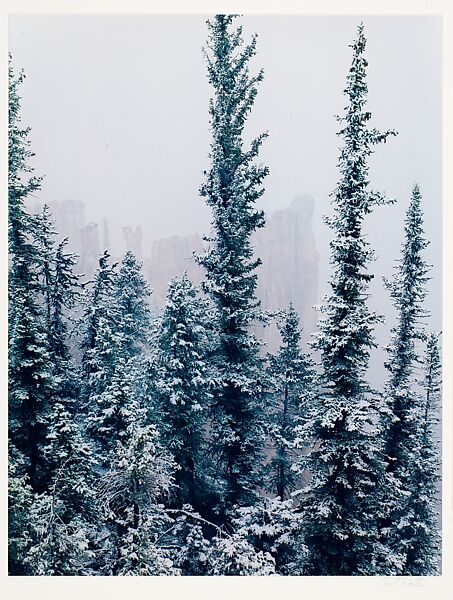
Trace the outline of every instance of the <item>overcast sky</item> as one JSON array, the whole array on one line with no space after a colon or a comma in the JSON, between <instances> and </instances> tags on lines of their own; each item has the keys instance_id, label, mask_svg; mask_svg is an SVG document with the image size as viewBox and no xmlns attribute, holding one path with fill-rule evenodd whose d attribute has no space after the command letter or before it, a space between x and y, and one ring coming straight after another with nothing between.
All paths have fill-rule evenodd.
<instances>
[{"instance_id":1,"label":"overcast sky","mask_svg":"<svg viewBox=\"0 0 453 600\"><path fill-rule=\"evenodd\" d=\"M14 16L10 18L10 46L15 66L24 68L27 78L21 89L23 122L32 127L31 137L37 174L46 174L40 197L43 201L78 199L86 203L87 219L100 222L107 216L116 251L122 251L121 225L143 226L145 253L154 238L209 231L210 214L198 194L209 151L208 102L210 93L202 51L207 33L204 16L163 17L151 16ZM374 307L391 315L387 293L383 290L381 276L390 274L401 245L403 220L414 181L418 181L424 198L425 230L431 244L426 256L433 267L429 307L433 312L432 326L440 330L441 272L441 19L436 17L247 17L241 18L245 39L257 31L258 45L252 68L263 67L265 74L246 132L251 137L265 130L270 131L259 158L271 168L261 206L267 213L289 205L294 196L307 193L315 198L315 233L320 256L321 293L325 292L328 270L330 230L322 223L322 215L330 212L329 195L338 180L338 124L334 117L345 105L344 86L351 59L350 46L361 18L366 23L369 101L374 127L397 129L400 135L377 147L370 163L372 188L384 190L398 201L394 206L379 207L367 220L367 232L379 259L371 268L377 277L372 285Z\"/></svg>"}]
</instances>

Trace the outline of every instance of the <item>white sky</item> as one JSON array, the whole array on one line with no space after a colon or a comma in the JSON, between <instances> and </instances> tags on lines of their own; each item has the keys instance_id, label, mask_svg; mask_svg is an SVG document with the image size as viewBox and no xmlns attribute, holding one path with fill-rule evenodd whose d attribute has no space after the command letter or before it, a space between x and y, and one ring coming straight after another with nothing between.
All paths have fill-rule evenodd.
<instances>
[{"instance_id":1,"label":"white sky","mask_svg":"<svg viewBox=\"0 0 453 600\"><path fill-rule=\"evenodd\" d=\"M209 231L210 213L197 193L203 178L202 171L209 166L208 100L210 96L201 49L207 36L204 16L11 16L10 21L10 47L16 67L23 67L28 77L22 87L23 124L30 125L37 174L46 174L40 200L79 199L85 202L87 219L102 223L104 216L109 219L110 237L117 251L122 249L121 225L143 226L145 254L154 238ZM333 116L345 106L344 88L351 57L350 45L361 17L246 16L240 19L246 41L254 31L259 35L254 68L264 67L265 74L247 130L249 136L270 130L259 157L271 170L260 206L269 212L289 205L294 196L308 192L315 200L315 233L320 254L321 294L327 290L330 230L322 223L322 215L330 212L329 195L337 182L338 125ZM379 207L367 220L367 232L379 259L371 267L376 276L371 289L373 307L386 314L392 314L388 296L381 283L381 275L389 275L400 248L403 220L414 180L419 182L424 199L426 233L431 242L426 258L434 267L428 306L433 312L432 327L441 328L441 191L442 123L441 100L441 19L436 17L366 17L369 105L375 127L398 129L399 136L378 147L371 161L372 188L384 190L399 201L395 206ZM388 327L380 327L377 336L385 338Z\"/></svg>"}]
</instances>

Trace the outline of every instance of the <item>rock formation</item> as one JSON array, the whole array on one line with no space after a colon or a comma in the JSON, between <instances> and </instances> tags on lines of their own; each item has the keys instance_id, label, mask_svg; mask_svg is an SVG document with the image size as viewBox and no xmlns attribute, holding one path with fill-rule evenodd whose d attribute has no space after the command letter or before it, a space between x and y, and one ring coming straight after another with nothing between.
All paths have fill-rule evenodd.
<instances>
[{"instance_id":1,"label":"rock formation","mask_svg":"<svg viewBox=\"0 0 453 600\"><path fill-rule=\"evenodd\" d=\"M126 250L131 250L137 258L141 259L143 255L142 248L142 242L143 238L142 227L138 226L134 229L128 226L124 226L122 230L125 242Z\"/></svg>"},{"instance_id":2,"label":"rock formation","mask_svg":"<svg viewBox=\"0 0 453 600\"><path fill-rule=\"evenodd\" d=\"M78 264L78 271L90 278L99 265L99 255L101 250L100 246L98 225L92 222L80 228L77 232L77 237L78 245L74 244L71 245L71 250L75 246L74 250L79 254L80 258Z\"/></svg>"},{"instance_id":3,"label":"rock formation","mask_svg":"<svg viewBox=\"0 0 453 600\"><path fill-rule=\"evenodd\" d=\"M314 237L312 225L314 204L312 196L304 195L295 198L289 207L275 212L267 218L265 227L257 231L254 239L257 256L261 257L262 263L257 270L258 277L257 294L265 311L275 311L281 308L286 308L291 300L300 316L304 343L308 340L316 325L316 314L313 307L317 301L318 285L318 269L319 257ZM263 337L271 350L275 350L279 343L278 334L274 325L264 330Z\"/></svg>"},{"instance_id":4,"label":"rock formation","mask_svg":"<svg viewBox=\"0 0 453 600\"><path fill-rule=\"evenodd\" d=\"M255 255L261 258L262 263L257 270L258 279L257 292L263 309L271 312L288 306L290 300L299 313L304 331L303 339L306 343L315 328L316 316L313 306L317 301L318 283L318 256L312 226L314 200L305 194L294 199L290 206L266 216L266 226L255 233L252 242L255 249ZM196 234L153 240L149 255L143 256L142 245L143 235L141 226L133 228L125 225L122 229L126 248L131 250L144 261L144 272L153 290L151 305L155 315L164 304L168 282L172 277L181 275L185 271L195 284L199 284L202 278L202 270L194 260L193 253L200 253L204 250L201 236ZM85 223L84 202L72 200L49 203L60 238L68 235L70 249L80 255L78 271L90 278L97 267L101 249L99 226L95 223ZM266 342L268 351L274 351L281 342L275 325L271 325L257 332ZM107 223L104 219L103 228L104 244L108 238ZM33 207L33 213L43 209L41 204ZM113 261L122 258L112 256Z\"/></svg>"},{"instance_id":5,"label":"rock formation","mask_svg":"<svg viewBox=\"0 0 453 600\"><path fill-rule=\"evenodd\" d=\"M154 310L160 310L164 304L167 290L168 283L174 276L180 276L185 270L188 276L195 284L199 284L202 278L202 271L193 257L194 252L199 253L203 251L203 244L200 236L196 234L184 236L175 236L168 238L153 241L150 255L144 259L145 273L148 280L153 290L151 301Z\"/></svg>"},{"instance_id":6,"label":"rock formation","mask_svg":"<svg viewBox=\"0 0 453 600\"><path fill-rule=\"evenodd\" d=\"M258 278L257 293L263 309L271 312L288 306L290 300L300 315L304 333L303 337L305 343L315 328L316 316L313 306L317 302L318 282L318 265L319 259L312 228L314 201L309 195L296 197L290 206L274 213L267 217L265 227L257 231L253 239L255 255L261 257L262 263L257 270ZM200 236L195 234L188 236L177 236L153 241L151 254L144 259L146 275L153 289L152 303L154 310L159 310L164 303L168 280L185 271L194 283L198 284L202 278L202 271L193 258L193 252L200 253L203 249L203 243ZM270 351L274 351L280 342L275 325L271 325L258 332L264 340Z\"/></svg>"},{"instance_id":7,"label":"rock formation","mask_svg":"<svg viewBox=\"0 0 453 600\"><path fill-rule=\"evenodd\" d=\"M66 200L47 202L53 218L55 222L55 227L58 234L56 239L59 241L64 237L68 237L68 249L80 255L77 267L77 271L86 275L87 278L91 277L98 265L99 255L101 249L99 231L98 225L94 222L86 223L85 216L85 206L83 202L78 200L64 199ZM43 207L43 203L36 203L30 207L30 211L35 214L41 211Z\"/></svg>"}]
</instances>

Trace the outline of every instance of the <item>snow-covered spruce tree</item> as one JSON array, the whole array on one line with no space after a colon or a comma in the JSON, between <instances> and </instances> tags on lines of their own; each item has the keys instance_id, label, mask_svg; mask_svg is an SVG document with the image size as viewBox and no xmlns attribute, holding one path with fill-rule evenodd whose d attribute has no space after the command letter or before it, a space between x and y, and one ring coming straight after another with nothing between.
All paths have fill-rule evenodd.
<instances>
[{"instance_id":1,"label":"snow-covered spruce tree","mask_svg":"<svg viewBox=\"0 0 453 600\"><path fill-rule=\"evenodd\" d=\"M307 405L313 392L314 371L312 362L309 357L303 354L300 345L301 333L298 314L291 302L288 309L281 312L277 323L282 340L278 354L269 356L269 372L271 379L272 390L271 394L272 406L268 413L269 427L269 439L275 453L268 466L266 486L270 491L276 493L279 498L283 502L295 488L297 476L292 466L297 452L294 447L296 435L295 425L304 417Z\"/></svg>"},{"instance_id":2,"label":"snow-covered spruce tree","mask_svg":"<svg viewBox=\"0 0 453 600\"><path fill-rule=\"evenodd\" d=\"M249 73L248 63L255 53L256 35L249 45L243 46L241 27L232 29L233 15L217 15L208 23L209 37L206 55L209 81L214 89L214 98L210 103L210 120L212 139L210 156L212 163L200 192L213 212L212 233L209 250L197 259L206 271L205 289L212 298L217 310L218 347L213 355L219 374L219 385L215 392L212 435L213 451L219 458L219 484L223 491L224 506L228 508L235 504L247 504L253 501L260 480L258 474L263 444L261 362L259 355L259 342L250 332L250 327L258 315L258 302L255 295L256 283L255 269L260 261L253 258L250 235L264 224L263 212L255 210L255 204L263 192L262 183L269 169L253 164L266 134L262 134L252 142L249 149L245 149L243 134L246 118L252 108L257 92L257 85L263 78L262 71L252 77Z\"/></svg>"},{"instance_id":3,"label":"snow-covered spruce tree","mask_svg":"<svg viewBox=\"0 0 453 600\"><path fill-rule=\"evenodd\" d=\"M62 240L55 248L54 235L56 235L50 213L46 207L37 219L37 243L40 249L42 259L40 268L46 320L46 332L53 377L52 403L48 413L46 443L43 449L49 481L43 494L36 496L30 508L29 543L26 561L29 572L36 575L69 575L86 574L93 551L91 547L95 541L98 518L96 514L92 468L94 462L88 445L82 441L79 425L75 420L76 404L78 397L75 368L68 346L68 325L69 313L79 298L79 276L73 273L77 258L74 254L65 252L67 239Z\"/></svg>"},{"instance_id":4,"label":"snow-covered spruce tree","mask_svg":"<svg viewBox=\"0 0 453 600\"><path fill-rule=\"evenodd\" d=\"M104 466L108 466L115 457L118 442L127 443L128 429L138 419L144 419L144 408L140 396L140 388L141 364L139 360L134 358L127 359L122 356L117 356L115 368L107 387L97 396L97 412L90 415L89 420L90 431L94 434L98 447L98 456Z\"/></svg>"},{"instance_id":5,"label":"snow-covered spruce tree","mask_svg":"<svg viewBox=\"0 0 453 600\"><path fill-rule=\"evenodd\" d=\"M81 298L81 286L79 281L81 276L73 271L79 258L75 253L65 251L69 240L65 238L56 246L50 299L51 303L50 320L48 331L50 349L57 364L57 370L64 371L71 356L69 349L68 342L70 336L71 312L78 304Z\"/></svg>"},{"instance_id":6,"label":"snow-covered spruce tree","mask_svg":"<svg viewBox=\"0 0 453 600\"><path fill-rule=\"evenodd\" d=\"M210 540L208 537L212 539L212 534L204 530L216 531L216 526L209 527L198 514L193 512L190 506L186 505L176 519L169 538L170 543L176 549L172 553L172 557L175 567L179 569L182 575L187 576L205 576L210 575L211 565L209 564L208 557L211 546Z\"/></svg>"},{"instance_id":7,"label":"snow-covered spruce tree","mask_svg":"<svg viewBox=\"0 0 453 600\"><path fill-rule=\"evenodd\" d=\"M27 567L24 561L30 541L28 531L30 523L30 510L33 500L34 495L28 480L28 474L19 474L25 472L25 467L21 464L24 458L10 442L9 447L8 474L8 575L24 575L29 574Z\"/></svg>"},{"instance_id":8,"label":"snow-covered spruce tree","mask_svg":"<svg viewBox=\"0 0 453 600\"><path fill-rule=\"evenodd\" d=\"M9 423L10 441L24 457L24 461L20 461L21 467L28 475L32 488L39 491L45 488L46 478L42 447L46 433L46 421L48 414L48 403L53 390L52 369L48 347L44 313L41 300L42 288L40 278L40 270L42 259L37 242L37 220L27 213L25 204L28 196L40 189L40 179L34 176L28 162L33 155L28 138L29 128L21 128L19 87L25 76L21 72L16 78L10 63L9 66L8 192L9 214L9 246L10 264L8 285L9 319L9 366L8 373L9 395ZM24 474L20 469L17 476Z\"/></svg>"},{"instance_id":9,"label":"snow-covered spruce tree","mask_svg":"<svg viewBox=\"0 0 453 600\"><path fill-rule=\"evenodd\" d=\"M173 566L168 549L159 546L159 540L173 522L159 502L168 494L173 484L173 473L176 467L171 457L161 445L157 431L153 426L144 426L139 418L130 425L125 442L118 442L116 455L109 470L102 478L99 484L99 495L107 521L111 526L111 554L105 556L104 565L101 573L105 575L174 575L179 573Z\"/></svg>"},{"instance_id":10,"label":"snow-covered spruce tree","mask_svg":"<svg viewBox=\"0 0 453 600\"><path fill-rule=\"evenodd\" d=\"M211 546L207 558L210 570L210 574L216 576L266 576L275 574L275 561L269 553L256 550L247 540L243 535L234 532L233 534L224 536L217 536L212 539Z\"/></svg>"},{"instance_id":11,"label":"snow-covered spruce tree","mask_svg":"<svg viewBox=\"0 0 453 600\"><path fill-rule=\"evenodd\" d=\"M147 299L150 293L150 289L141 272L142 265L131 252L127 252L123 260L118 275L102 258L96 278L91 311L95 305L97 310L89 314L96 329L94 337L94 347L85 353L84 358L86 365L91 371L88 379L87 392L90 396L88 422L88 429L98 447L98 454L104 465L108 466L111 456L115 451L118 440L124 441L127 428L134 418L134 414L140 407L137 399L142 346L149 333L149 310Z\"/></svg>"},{"instance_id":12,"label":"snow-covered spruce tree","mask_svg":"<svg viewBox=\"0 0 453 600\"><path fill-rule=\"evenodd\" d=\"M394 280L386 283L397 310L397 324L392 330L392 341L388 348L389 357L386 366L390 375L386 388L386 392L392 415L386 437L386 452L389 462L388 469L393 472L397 470L402 473L407 468L411 452L410 444L411 430L407 423L407 414L412 409L409 389L413 382L414 368L419 360L416 350L416 342L424 337L422 320L427 314L423 307L423 303L426 296L426 287L428 267L421 254L428 244L424 238L423 225L423 215L421 207L421 196L419 187L416 183L413 188L410 204L406 215L401 259L396 269Z\"/></svg>"},{"instance_id":13,"label":"snow-covered spruce tree","mask_svg":"<svg viewBox=\"0 0 453 600\"><path fill-rule=\"evenodd\" d=\"M423 319L427 314L423 307L423 302L425 298L428 267L423 257L423 251L427 245L423 230L423 217L419 187L415 183L406 216L401 258L396 268L394 279L386 282L397 312L397 322L392 331L392 338L388 348L388 359L386 365L389 372L389 379L385 388L386 412L385 451L387 463L386 483L381 492L384 496L383 503L388 511L383 520L383 541L394 557L398 572L404 572L407 536L411 537L411 529L404 526L411 501L409 482L412 476L415 447L419 422L414 416L418 403L418 395L415 370L420 360L417 349L416 342L424 338Z\"/></svg>"},{"instance_id":14,"label":"snow-covered spruce tree","mask_svg":"<svg viewBox=\"0 0 453 600\"><path fill-rule=\"evenodd\" d=\"M275 561L275 570L278 575L298 575L300 571L300 564L304 562L307 554L307 549L303 543L301 533L303 522L301 513L296 510L292 499L282 501L278 498L263 498L252 507L242 507L237 510L233 519L233 525L237 534L247 540L255 549L271 556Z\"/></svg>"},{"instance_id":15,"label":"snow-covered spruce tree","mask_svg":"<svg viewBox=\"0 0 453 600\"><path fill-rule=\"evenodd\" d=\"M84 336L81 345L83 351L82 364L85 375L89 376L100 368L97 362L99 352L96 346L98 340L100 327L104 322L106 327L116 331L117 327L118 315L117 305L114 301L114 293L117 276L117 263L109 264L110 255L107 250L99 257L99 266L95 273L92 288L88 292L84 300L85 307L84 320Z\"/></svg>"},{"instance_id":16,"label":"snow-covered spruce tree","mask_svg":"<svg viewBox=\"0 0 453 600\"><path fill-rule=\"evenodd\" d=\"M175 278L170 282L167 293L166 302L155 339L154 349L156 406L158 417L158 426L165 446L173 456L178 468L175 474L175 504L180 508L185 504L190 504L197 510L205 505L207 500L203 495L206 490L205 473L207 469L207 461L205 445L205 431L209 407L212 370L207 359L208 337L205 322L209 312L207 302L197 296L197 291L185 273L181 278Z\"/></svg>"},{"instance_id":17,"label":"snow-covered spruce tree","mask_svg":"<svg viewBox=\"0 0 453 600\"><path fill-rule=\"evenodd\" d=\"M27 553L26 562L32 575L81 575L94 574L91 567L94 557L99 535L98 529L99 517L94 481L94 462L90 446L82 440L80 432L72 414L68 409L69 401L65 399L54 404L50 418L49 431L44 451L52 468L53 475L47 490L35 498L30 510L30 543Z\"/></svg>"},{"instance_id":18,"label":"snow-covered spruce tree","mask_svg":"<svg viewBox=\"0 0 453 600\"><path fill-rule=\"evenodd\" d=\"M87 294L85 300L84 325L85 329L82 344L82 399L87 416L87 425L89 434L96 444L101 457L106 458L111 446L112 440L107 440L102 431L103 414L110 411L109 401L105 404L106 399L104 393L112 381L123 338L119 331L119 311L114 295L117 275L116 264L110 265L109 261L110 255L106 250L99 260L99 267L94 276L93 288Z\"/></svg>"},{"instance_id":19,"label":"snow-covered spruce tree","mask_svg":"<svg viewBox=\"0 0 453 600\"><path fill-rule=\"evenodd\" d=\"M149 285L145 279L142 272L143 263L137 259L131 251L127 251L122 261L116 282L115 299L120 317L119 330L123 338L122 351L125 358L137 356L140 352L149 335L150 319L150 311L148 301L151 291Z\"/></svg>"},{"instance_id":20,"label":"snow-covered spruce tree","mask_svg":"<svg viewBox=\"0 0 453 600\"><path fill-rule=\"evenodd\" d=\"M42 292L46 322L46 331L49 351L53 368L53 381L55 389L55 395L62 399L69 398L73 401L78 395L79 386L77 384L76 368L69 348L70 326L73 319L70 314L78 304L81 297L81 285L79 281L82 276L73 272L78 260L77 254L65 251L69 240L65 238L57 244L54 239L57 234L52 216L46 204L42 212L36 216L37 230L37 244L40 249L41 261L40 271L42 286Z\"/></svg>"},{"instance_id":21,"label":"snow-covered spruce tree","mask_svg":"<svg viewBox=\"0 0 453 600\"><path fill-rule=\"evenodd\" d=\"M43 207L42 212L35 215L35 230L36 240L35 245L39 248L40 260L40 273L42 285L42 290L46 320L46 331L49 333L51 318L51 303L52 273L56 232L49 207L45 204Z\"/></svg>"},{"instance_id":22,"label":"snow-covered spruce tree","mask_svg":"<svg viewBox=\"0 0 453 600\"><path fill-rule=\"evenodd\" d=\"M414 451L409 488L411 492L408 514L406 518L407 524L405 542L406 557L403 574L417 576L436 575L440 574L441 556L440 517L439 513L440 499L441 453L440 434L441 369L437 334L428 335L424 365L425 369L425 378L423 384L423 392L413 412L413 420L418 426L415 436Z\"/></svg>"},{"instance_id":23,"label":"snow-covered spruce tree","mask_svg":"<svg viewBox=\"0 0 453 600\"><path fill-rule=\"evenodd\" d=\"M363 55L366 43L363 25L359 25L357 38L352 45L353 57L345 91L348 101L344 117L337 117L342 125L339 135L344 139L339 161L341 180L333 193L334 216L327 221L336 234L331 245L332 278L330 282L331 292L324 300L317 338L314 347L320 351L321 361L320 391L312 405L303 436L314 444L309 454L300 458L300 468L306 468L312 474L302 500L304 516L304 540L310 554L303 574L316 575L349 575L374 574L377 546L377 508L374 501L384 470L375 417L378 409L365 378L370 349L374 346L373 325L379 318L367 307L367 287L372 275L365 269L373 254L362 232L362 222L374 205L385 203L384 195L369 190L367 159L372 152L372 146L385 140L391 132L382 133L367 127L371 115L365 109L367 91L366 74L367 62Z\"/></svg>"},{"instance_id":24,"label":"snow-covered spruce tree","mask_svg":"<svg viewBox=\"0 0 453 600\"><path fill-rule=\"evenodd\" d=\"M64 515L65 511L64 503L50 488L49 492L45 492L37 496L30 510L31 539L25 560L28 568L27 574L34 575L88 575L93 573L87 570L87 565L94 554L89 548L89 542L85 534L82 523L77 518L67 523L60 519L60 515Z\"/></svg>"},{"instance_id":25,"label":"snow-covered spruce tree","mask_svg":"<svg viewBox=\"0 0 453 600\"><path fill-rule=\"evenodd\" d=\"M66 251L67 238L56 244L54 238L56 234L50 212L45 205L43 212L37 216L37 241L41 254L41 280L46 319L46 330L53 377L54 388L47 423L47 442L43 449L48 471L49 483L44 493L36 497L30 509L29 545L26 562L30 571L37 575L74 575L91 573L90 565L97 536L97 525L99 521L94 492L93 468L94 462L89 445L82 440L77 408L78 392L76 369L68 346L70 313L80 298L79 275L74 274L74 267L77 262L76 255Z\"/></svg>"},{"instance_id":26,"label":"snow-covered spruce tree","mask_svg":"<svg viewBox=\"0 0 453 600\"><path fill-rule=\"evenodd\" d=\"M269 552L263 551L249 541L251 531L241 526L243 522L242 515L234 519L233 524L227 527L218 525L205 519L193 510L189 504L180 509L165 509L168 516L176 515L173 525L167 528L163 535L159 538L164 547L171 549L171 557L175 568L179 569L181 575L269 575L275 573L275 561Z\"/></svg>"}]
</instances>

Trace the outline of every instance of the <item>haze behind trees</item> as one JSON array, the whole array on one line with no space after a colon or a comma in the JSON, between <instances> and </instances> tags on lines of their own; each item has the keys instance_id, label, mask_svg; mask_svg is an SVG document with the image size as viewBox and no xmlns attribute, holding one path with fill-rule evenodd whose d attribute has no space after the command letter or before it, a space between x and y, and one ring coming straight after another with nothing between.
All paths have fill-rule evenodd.
<instances>
[{"instance_id":1,"label":"haze behind trees","mask_svg":"<svg viewBox=\"0 0 453 600\"><path fill-rule=\"evenodd\" d=\"M155 238L209 232L210 213L198 192L208 163L209 130L206 115L210 93L202 51L205 41L205 18L201 16L15 16L10 17L10 48L16 65L28 74L22 86L22 111L24 122L32 124L33 166L46 176L39 197L44 203L71 198L85 202L87 218L101 224L107 217L112 251L123 254L124 248L121 226L143 226L145 252ZM263 130L270 131L259 158L271 170L259 206L269 213L289 205L295 196L308 192L315 200L314 228L320 259L319 302L326 291L329 272L329 231L321 217L331 213L329 195L335 186L338 149L336 114L341 113L345 101L341 93L347 73L351 41L357 21L357 17L246 16L241 19L245 36L258 31L256 66L264 68L264 79L245 132L250 139ZM366 226L369 239L379 258L369 270L376 275L371 284L371 306L387 316L387 323L378 326L376 332L379 345L386 344L394 313L381 276L390 276L399 253L404 214L408 206L413 182L418 181L424 197L425 229L430 244L426 252L427 262L433 265L426 306L432 312L430 327L441 330L441 18L432 17L366 17L369 96L368 107L375 117L374 125L395 127L399 134L383 152L370 157L372 184L398 200L396 204L376 213ZM372 379L381 381L383 357L378 351L372 361Z\"/></svg>"}]
</instances>

